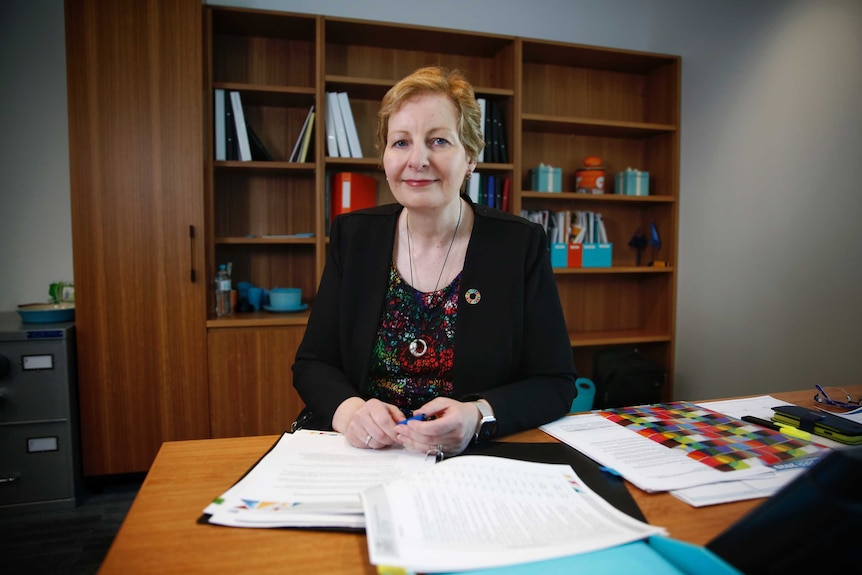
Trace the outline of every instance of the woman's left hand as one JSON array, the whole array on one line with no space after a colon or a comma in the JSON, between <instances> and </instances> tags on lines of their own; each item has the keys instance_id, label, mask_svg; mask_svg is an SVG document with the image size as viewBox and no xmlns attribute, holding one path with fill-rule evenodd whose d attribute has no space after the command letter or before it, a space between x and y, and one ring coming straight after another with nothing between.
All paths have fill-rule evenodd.
<instances>
[{"instance_id":1,"label":"woman's left hand","mask_svg":"<svg viewBox=\"0 0 862 575\"><path fill-rule=\"evenodd\" d=\"M414 411L414 415L422 414L436 417L429 421L414 420L396 426L398 442L408 449L423 452L442 450L445 455L455 455L463 452L473 439L480 416L478 409L473 403L459 401L448 398L438 397Z\"/></svg>"}]
</instances>

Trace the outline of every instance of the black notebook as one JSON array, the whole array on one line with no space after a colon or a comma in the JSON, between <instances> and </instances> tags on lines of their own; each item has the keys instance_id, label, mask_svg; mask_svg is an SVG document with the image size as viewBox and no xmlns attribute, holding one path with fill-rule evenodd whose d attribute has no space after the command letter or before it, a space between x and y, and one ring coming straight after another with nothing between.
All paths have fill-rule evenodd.
<instances>
[{"instance_id":1,"label":"black notebook","mask_svg":"<svg viewBox=\"0 0 862 575\"><path fill-rule=\"evenodd\" d=\"M640 521L648 522L626 487L622 478L603 471L600 465L585 455L563 443L533 443L491 442L489 443L471 445L461 455L477 455L496 456L532 462L570 465L575 472L592 490L619 510Z\"/></svg>"}]
</instances>

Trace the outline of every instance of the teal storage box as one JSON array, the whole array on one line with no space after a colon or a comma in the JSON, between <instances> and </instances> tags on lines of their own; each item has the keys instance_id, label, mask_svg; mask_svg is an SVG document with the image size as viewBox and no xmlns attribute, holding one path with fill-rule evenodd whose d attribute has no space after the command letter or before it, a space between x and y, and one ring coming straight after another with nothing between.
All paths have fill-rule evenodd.
<instances>
[{"instance_id":1,"label":"teal storage box","mask_svg":"<svg viewBox=\"0 0 862 575\"><path fill-rule=\"evenodd\" d=\"M649 196L649 172L640 171L629 168L626 171L617 173L615 179L616 193L620 195L637 196Z\"/></svg>"},{"instance_id":2,"label":"teal storage box","mask_svg":"<svg viewBox=\"0 0 862 575\"><path fill-rule=\"evenodd\" d=\"M583 243L582 268L588 268L612 267L612 243Z\"/></svg>"},{"instance_id":3,"label":"teal storage box","mask_svg":"<svg viewBox=\"0 0 862 575\"><path fill-rule=\"evenodd\" d=\"M531 184L533 191L554 192L561 192L562 182L562 172L561 168L554 167L540 163L538 167L531 170L532 177Z\"/></svg>"},{"instance_id":4,"label":"teal storage box","mask_svg":"<svg viewBox=\"0 0 862 575\"><path fill-rule=\"evenodd\" d=\"M553 268L563 268L568 267L568 244L555 242L550 244L551 252L551 264Z\"/></svg>"}]
</instances>

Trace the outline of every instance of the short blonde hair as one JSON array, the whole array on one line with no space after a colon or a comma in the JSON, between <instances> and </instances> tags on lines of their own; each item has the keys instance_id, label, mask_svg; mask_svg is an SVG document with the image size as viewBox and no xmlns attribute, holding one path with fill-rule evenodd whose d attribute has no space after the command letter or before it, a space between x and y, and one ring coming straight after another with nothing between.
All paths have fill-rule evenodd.
<instances>
[{"instance_id":1,"label":"short blonde hair","mask_svg":"<svg viewBox=\"0 0 862 575\"><path fill-rule=\"evenodd\" d=\"M460 70L435 66L418 69L394 85L383 98L378 115L377 140L377 149L381 162L387 145L389 119L404 103L413 97L423 94L441 94L447 96L455 105L458 117L458 131L460 140L466 151L469 160L475 162L485 145L482 137L481 112L473 88Z\"/></svg>"}]
</instances>

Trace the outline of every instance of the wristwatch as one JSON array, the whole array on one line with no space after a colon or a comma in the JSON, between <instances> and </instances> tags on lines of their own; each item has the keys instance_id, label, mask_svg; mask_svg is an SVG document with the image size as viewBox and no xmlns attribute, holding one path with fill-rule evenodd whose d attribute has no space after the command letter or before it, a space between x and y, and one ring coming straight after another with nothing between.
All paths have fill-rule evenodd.
<instances>
[{"instance_id":1,"label":"wristwatch","mask_svg":"<svg viewBox=\"0 0 862 575\"><path fill-rule=\"evenodd\" d=\"M490 406L485 401L479 401L475 403L482 417L477 427L474 437L474 442L478 443L487 441L495 434L497 426L497 421Z\"/></svg>"}]
</instances>

